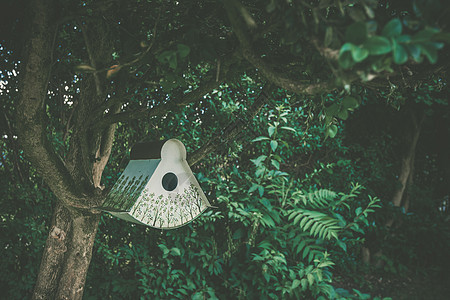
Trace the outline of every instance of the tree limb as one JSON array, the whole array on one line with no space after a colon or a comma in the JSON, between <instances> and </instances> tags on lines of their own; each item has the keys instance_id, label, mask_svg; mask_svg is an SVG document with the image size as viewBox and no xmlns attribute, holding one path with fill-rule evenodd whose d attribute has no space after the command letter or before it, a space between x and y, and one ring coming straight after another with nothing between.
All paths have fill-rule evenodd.
<instances>
[{"instance_id":1,"label":"tree limb","mask_svg":"<svg viewBox=\"0 0 450 300\"><path fill-rule=\"evenodd\" d=\"M72 178L64 163L54 150L47 136L47 127L45 111L45 100L47 96L47 87L51 71L51 58L54 33L56 29L55 19L55 1L33 1L32 6L33 15L32 24L33 32L26 50L20 74L21 78L16 116L18 139L26 157L33 165L44 179L57 198L61 200L66 206L84 207L82 201L82 190L76 187Z\"/></svg>"},{"instance_id":2,"label":"tree limb","mask_svg":"<svg viewBox=\"0 0 450 300\"><path fill-rule=\"evenodd\" d=\"M87 31L89 30L87 25L82 23L81 25L83 37L85 42L87 52L89 57L90 63L90 64L94 69L98 68L94 54L94 50L92 48L91 40L89 39ZM94 78L97 95L97 97L101 97L102 95L102 87L100 77L98 73L99 72L94 72Z\"/></svg>"},{"instance_id":3,"label":"tree limb","mask_svg":"<svg viewBox=\"0 0 450 300\"><path fill-rule=\"evenodd\" d=\"M94 187L102 190L103 188L101 185L101 179L102 175L110 156L114 139L116 127L117 127L115 123L109 126L109 127L105 129L101 136L101 140L97 152L95 156L95 160L93 166L93 179ZM111 109L111 115L120 111L120 106L116 106Z\"/></svg>"},{"instance_id":4,"label":"tree limb","mask_svg":"<svg viewBox=\"0 0 450 300\"><path fill-rule=\"evenodd\" d=\"M239 18L239 14L232 0L226 0L224 2L228 17L232 25L233 31L238 39L242 49L242 56L251 64L268 80L278 86L286 90L300 94L314 95L335 89L340 86L335 78L330 80L317 83L305 83L293 80L274 70L259 56L255 52L251 44L251 40L247 35L243 21ZM354 81L358 78L356 75L352 75L345 79L346 84Z\"/></svg>"}]
</instances>

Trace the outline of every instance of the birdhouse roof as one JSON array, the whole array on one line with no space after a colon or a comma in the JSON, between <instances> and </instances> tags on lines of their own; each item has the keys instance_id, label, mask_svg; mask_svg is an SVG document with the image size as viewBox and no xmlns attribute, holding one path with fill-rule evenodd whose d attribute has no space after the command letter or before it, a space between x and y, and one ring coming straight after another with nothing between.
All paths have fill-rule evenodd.
<instances>
[{"instance_id":1,"label":"birdhouse roof","mask_svg":"<svg viewBox=\"0 0 450 300\"><path fill-rule=\"evenodd\" d=\"M154 159L161 159L161 150L164 144L168 140L161 140L163 141L158 141L144 142L135 144L131 150L130 154L130 158L131 160Z\"/></svg>"}]
</instances>

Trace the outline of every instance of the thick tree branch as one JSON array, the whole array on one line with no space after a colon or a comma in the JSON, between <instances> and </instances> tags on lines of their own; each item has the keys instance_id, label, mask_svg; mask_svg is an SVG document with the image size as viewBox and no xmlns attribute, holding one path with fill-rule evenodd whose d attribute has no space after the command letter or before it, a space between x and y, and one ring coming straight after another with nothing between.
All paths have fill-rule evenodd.
<instances>
[{"instance_id":1,"label":"thick tree branch","mask_svg":"<svg viewBox=\"0 0 450 300\"><path fill-rule=\"evenodd\" d=\"M246 27L239 14L236 6L233 0L226 0L224 2L228 17L232 25L233 31L238 39L242 49L242 56L251 64L268 80L274 84L286 90L300 94L305 94L312 95L321 93L332 90L339 87L339 83L335 78L325 81L317 83L305 83L291 79L280 73L272 69L270 65L265 62L260 56L256 54L252 46L250 37L248 37L245 27ZM358 78L356 75L352 75L344 79L345 83L349 83L356 80Z\"/></svg>"},{"instance_id":2,"label":"thick tree branch","mask_svg":"<svg viewBox=\"0 0 450 300\"><path fill-rule=\"evenodd\" d=\"M47 125L44 102L47 96L47 86L51 70L51 59L54 33L56 29L55 19L55 1L48 0L46 1L33 1L31 10L33 14L32 27L32 35L26 50L20 74L21 78L21 84L17 106L16 120L19 142L28 160L32 163L54 193L65 205L80 207L84 206L80 202L82 191L75 186L71 176L60 157L56 154L51 144L47 138Z\"/></svg>"},{"instance_id":3,"label":"thick tree branch","mask_svg":"<svg viewBox=\"0 0 450 300\"><path fill-rule=\"evenodd\" d=\"M101 136L100 146L98 148L97 152L95 156L95 161L93 165L93 179L94 187L102 190L103 188L101 185L101 179L102 175L110 156L114 139L116 127L116 124L112 124L107 128L106 128ZM120 106L116 106L111 109L111 115L120 111Z\"/></svg>"},{"instance_id":4,"label":"thick tree branch","mask_svg":"<svg viewBox=\"0 0 450 300\"><path fill-rule=\"evenodd\" d=\"M92 120L102 117L103 113L95 109L107 98L107 82L106 73L96 73L91 75L87 75L82 82L82 87L77 107L77 111L74 116L74 130L70 140L70 147L69 152L66 158L66 163L75 181L83 185L83 188L91 194L100 188L100 180L104 167L109 158L110 150L106 149L112 144L114 130L109 126L100 129L90 126ZM85 43L88 49L88 54L90 62L93 66L100 68L111 64L113 47L113 37L110 26L102 19L97 21L93 20L84 24L83 29ZM121 95L122 91L119 85L117 94Z\"/></svg>"},{"instance_id":5,"label":"thick tree branch","mask_svg":"<svg viewBox=\"0 0 450 300\"><path fill-rule=\"evenodd\" d=\"M270 99L273 89L274 88L272 84L267 84L261 91L258 97L246 112L245 118L236 118L236 120L230 123L223 129L218 130L213 134L211 139L206 142L201 148L196 151L189 157L188 161L190 165L195 165L206 156L211 153L215 151L221 147L237 137L249 124L253 120L257 114L264 106Z\"/></svg>"}]
</instances>

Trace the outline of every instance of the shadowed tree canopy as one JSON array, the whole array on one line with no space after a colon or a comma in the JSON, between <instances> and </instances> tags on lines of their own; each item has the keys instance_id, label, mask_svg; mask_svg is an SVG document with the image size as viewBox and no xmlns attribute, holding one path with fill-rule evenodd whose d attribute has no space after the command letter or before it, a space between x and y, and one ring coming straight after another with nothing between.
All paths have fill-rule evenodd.
<instances>
[{"instance_id":1,"label":"shadowed tree canopy","mask_svg":"<svg viewBox=\"0 0 450 300\"><path fill-rule=\"evenodd\" d=\"M187 158L191 164L196 164L234 139L248 126L262 108L269 105L274 91L281 89L311 106L323 106L323 95L332 94L343 100L327 107L324 117L328 137L335 137L337 130L335 117L346 120L349 111L357 107L359 102L352 93L359 89L391 91L400 87L413 89L432 77L444 76L448 66L447 55L440 50L450 39L448 32L448 6L445 1L347 1L343 0L311 1L238 0L206 1L110 1L9 1L2 4L1 51L8 51L8 59L1 61L2 69L14 69L18 76L7 76L11 92L2 94L7 112L23 153L46 183L58 200L53 212L52 222L34 294L35 299L81 299L99 220L99 213L95 208L103 202L107 192L103 175L113 148L117 124L124 126L145 121L147 127L139 139L144 140L161 119L166 121L186 107L196 107L196 113L185 118L195 123L210 106L205 97L222 89L240 92L242 78L252 82L255 98L243 103L243 113L234 118L223 117L225 126L195 140L197 149ZM133 145L123 144L117 147L128 148ZM200 126L208 127L207 122L200 122Z\"/></svg>"}]
</instances>

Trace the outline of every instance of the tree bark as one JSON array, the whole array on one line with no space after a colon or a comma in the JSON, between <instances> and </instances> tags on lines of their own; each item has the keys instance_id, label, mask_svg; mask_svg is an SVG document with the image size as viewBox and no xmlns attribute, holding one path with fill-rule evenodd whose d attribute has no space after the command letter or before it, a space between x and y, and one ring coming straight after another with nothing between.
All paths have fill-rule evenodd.
<instances>
[{"instance_id":1,"label":"tree bark","mask_svg":"<svg viewBox=\"0 0 450 300\"><path fill-rule=\"evenodd\" d=\"M50 232L46 243L39 273L34 292L33 299L82 299L86 275L88 270L92 254L92 250L98 225L99 215L95 215L90 213L83 213L73 209L68 209L59 203L57 203L53 216Z\"/></svg>"},{"instance_id":2,"label":"tree bark","mask_svg":"<svg viewBox=\"0 0 450 300\"><path fill-rule=\"evenodd\" d=\"M16 118L18 140L25 155L45 181L58 200L54 209L50 231L46 243L34 292L33 299L82 299L86 276L92 255L92 251L100 214L90 209L101 203L103 196L95 190L100 186L100 179L111 152L115 128L115 124L109 125L99 136L92 136L92 129L85 125L91 116L92 108L105 97L101 84L102 73L85 80L93 85L85 91L85 98L81 100L82 104L77 106L79 116L84 113L74 131L75 139L71 140L71 148L76 155L68 155L78 161L64 161L58 155L47 137L48 119L46 112L47 87L51 73L53 45L57 28L57 3L53 0L38 0L29 2L30 22L30 38L24 52L20 74L21 86L17 103ZM100 52L113 49L106 42L89 53L90 58L111 57ZM102 42L95 34L91 39Z\"/></svg>"},{"instance_id":3,"label":"tree bark","mask_svg":"<svg viewBox=\"0 0 450 300\"><path fill-rule=\"evenodd\" d=\"M51 227L46 243L41 261L41 265L34 291L33 299L54 299L58 285L59 280L61 273L61 268L68 245L67 233L69 232L71 224L68 210L58 202L53 212Z\"/></svg>"},{"instance_id":4,"label":"tree bark","mask_svg":"<svg viewBox=\"0 0 450 300\"><path fill-rule=\"evenodd\" d=\"M420 111L417 117L414 111L410 108L409 115L411 120L411 124L410 126L411 130L406 136L407 139L406 144L406 150L402 158L401 168L398 180L399 187L395 190L391 202L396 207L400 207L405 196L408 185L413 183L412 177L413 175L416 148L420 135L422 124L425 116L423 111ZM395 220L391 218L384 224L388 227L391 227ZM409 205L409 200L403 203Z\"/></svg>"},{"instance_id":5,"label":"tree bark","mask_svg":"<svg viewBox=\"0 0 450 300\"><path fill-rule=\"evenodd\" d=\"M97 230L100 216L87 213L81 213L77 211L71 211L71 224L70 231L68 235L68 245L67 252L63 263L61 267L61 274L55 299L82 299L85 284L86 276L92 256L92 251Z\"/></svg>"},{"instance_id":6,"label":"tree bark","mask_svg":"<svg viewBox=\"0 0 450 300\"><path fill-rule=\"evenodd\" d=\"M409 131L405 135L406 140L405 143L405 150L402 159L400 173L398 179L398 187L394 192L391 202L395 207L403 207L407 212L410 200L409 190L413 183L414 166L415 162L415 156L417 145L420 135L422 126L425 116L423 109L419 109L417 114L412 107L408 109L408 114L410 121L408 125ZM377 267L383 266L384 262L378 258L380 258L382 254L382 249L381 249L373 255L373 259ZM370 261L370 249L363 247L363 261ZM396 220L392 217L386 221L385 226L390 229Z\"/></svg>"},{"instance_id":7,"label":"tree bark","mask_svg":"<svg viewBox=\"0 0 450 300\"><path fill-rule=\"evenodd\" d=\"M405 132L405 143L398 180L398 188L394 191L391 202L396 208L402 206L406 212L408 210L410 202L410 192L409 190L413 183L415 156L417 145L420 135L422 126L425 116L424 112L421 108L417 112L412 108L408 108L408 113L409 121L407 125L408 132ZM372 255L371 250L367 247L363 246L361 250L362 261L366 264L370 264L373 259L377 266L381 266L384 262L378 258L383 254L381 249ZM386 221L385 226L390 229L396 220L392 217Z\"/></svg>"}]
</instances>

